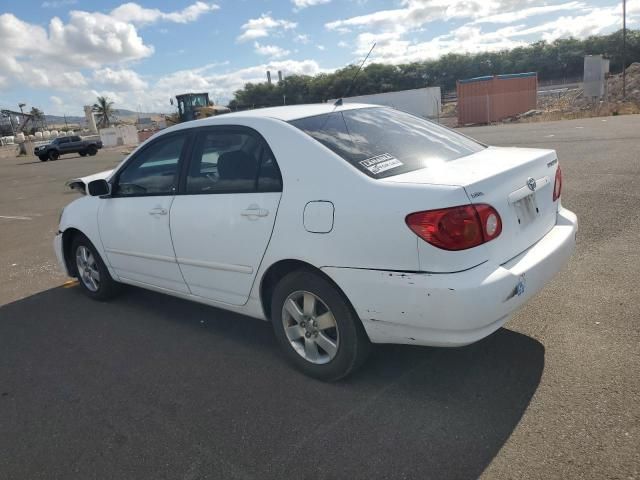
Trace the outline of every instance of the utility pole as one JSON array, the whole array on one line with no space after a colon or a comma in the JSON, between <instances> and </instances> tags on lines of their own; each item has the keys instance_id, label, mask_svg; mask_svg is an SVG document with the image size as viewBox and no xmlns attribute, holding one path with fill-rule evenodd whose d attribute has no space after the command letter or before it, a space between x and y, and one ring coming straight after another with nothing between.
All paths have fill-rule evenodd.
<instances>
[{"instance_id":1,"label":"utility pole","mask_svg":"<svg viewBox=\"0 0 640 480\"><path fill-rule=\"evenodd\" d=\"M626 100L626 33L627 35L626 26L626 0L623 0L623 50L622 54L623 60L623 100Z\"/></svg>"},{"instance_id":2,"label":"utility pole","mask_svg":"<svg viewBox=\"0 0 640 480\"><path fill-rule=\"evenodd\" d=\"M8 116L10 123L13 137L14 136L16 135L16 129L14 125L13 119L11 114L9 111Z\"/></svg>"},{"instance_id":3,"label":"utility pole","mask_svg":"<svg viewBox=\"0 0 640 480\"><path fill-rule=\"evenodd\" d=\"M22 131L24 131L24 127L25 121L23 109L26 105L26 103L20 102L18 105L21 112L20 126L21 126Z\"/></svg>"}]
</instances>

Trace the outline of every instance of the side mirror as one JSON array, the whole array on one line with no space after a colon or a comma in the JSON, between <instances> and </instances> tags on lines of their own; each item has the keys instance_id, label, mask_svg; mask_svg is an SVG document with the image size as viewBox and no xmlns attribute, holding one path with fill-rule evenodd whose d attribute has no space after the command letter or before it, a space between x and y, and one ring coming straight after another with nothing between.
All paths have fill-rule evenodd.
<instances>
[{"instance_id":1,"label":"side mirror","mask_svg":"<svg viewBox=\"0 0 640 480\"><path fill-rule=\"evenodd\" d=\"M110 185L105 179L100 179L89 182L87 188L89 196L102 196L110 194Z\"/></svg>"}]
</instances>

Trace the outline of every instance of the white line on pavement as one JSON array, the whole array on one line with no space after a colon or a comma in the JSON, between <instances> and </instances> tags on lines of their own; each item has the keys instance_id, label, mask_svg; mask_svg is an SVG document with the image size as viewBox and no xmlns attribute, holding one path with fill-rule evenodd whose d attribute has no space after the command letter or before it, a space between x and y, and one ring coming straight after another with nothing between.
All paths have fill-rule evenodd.
<instances>
[{"instance_id":1,"label":"white line on pavement","mask_svg":"<svg viewBox=\"0 0 640 480\"><path fill-rule=\"evenodd\" d=\"M6 216L0 215L0 218L6 219L21 220L31 220L33 219L29 217L19 216Z\"/></svg>"}]
</instances>

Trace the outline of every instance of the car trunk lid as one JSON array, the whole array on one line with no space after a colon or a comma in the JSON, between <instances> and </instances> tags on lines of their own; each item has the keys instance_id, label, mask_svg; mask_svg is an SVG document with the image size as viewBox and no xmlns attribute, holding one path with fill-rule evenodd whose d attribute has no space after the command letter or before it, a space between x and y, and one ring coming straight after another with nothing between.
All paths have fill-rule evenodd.
<instances>
[{"instance_id":1,"label":"car trunk lid","mask_svg":"<svg viewBox=\"0 0 640 480\"><path fill-rule=\"evenodd\" d=\"M479 264L486 255L492 260L501 264L516 256L534 244L553 228L556 222L557 205L553 200L554 181L558 162L555 151L549 150L489 147L479 152L458 159L445 162L430 162L427 168L387 178L382 181L398 183L416 183L459 186L464 188L472 204L489 204L498 211L502 220L502 234L494 240L477 247ZM419 249L434 248L424 242Z\"/></svg>"}]
</instances>

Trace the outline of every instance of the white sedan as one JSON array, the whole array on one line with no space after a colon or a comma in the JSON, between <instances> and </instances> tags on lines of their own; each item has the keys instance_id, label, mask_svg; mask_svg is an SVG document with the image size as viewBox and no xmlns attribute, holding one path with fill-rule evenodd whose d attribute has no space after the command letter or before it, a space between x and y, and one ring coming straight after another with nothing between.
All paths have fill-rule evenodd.
<instances>
[{"instance_id":1,"label":"white sedan","mask_svg":"<svg viewBox=\"0 0 640 480\"><path fill-rule=\"evenodd\" d=\"M575 247L577 217L561 205L562 176L555 151L488 147L458 133L394 109L378 106L321 104L264 109L225 115L177 125L149 139L112 171L92 177L86 186L88 194L64 208L55 242L57 257L68 275L78 278L86 294L100 301L112 297L120 284L134 285L270 321L287 358L307 375L334 381L350 373L363 362L372 342L456 347L478 341L500 328L513 312L539 291L568 261Z\"/></svg>"}]
</instances>

